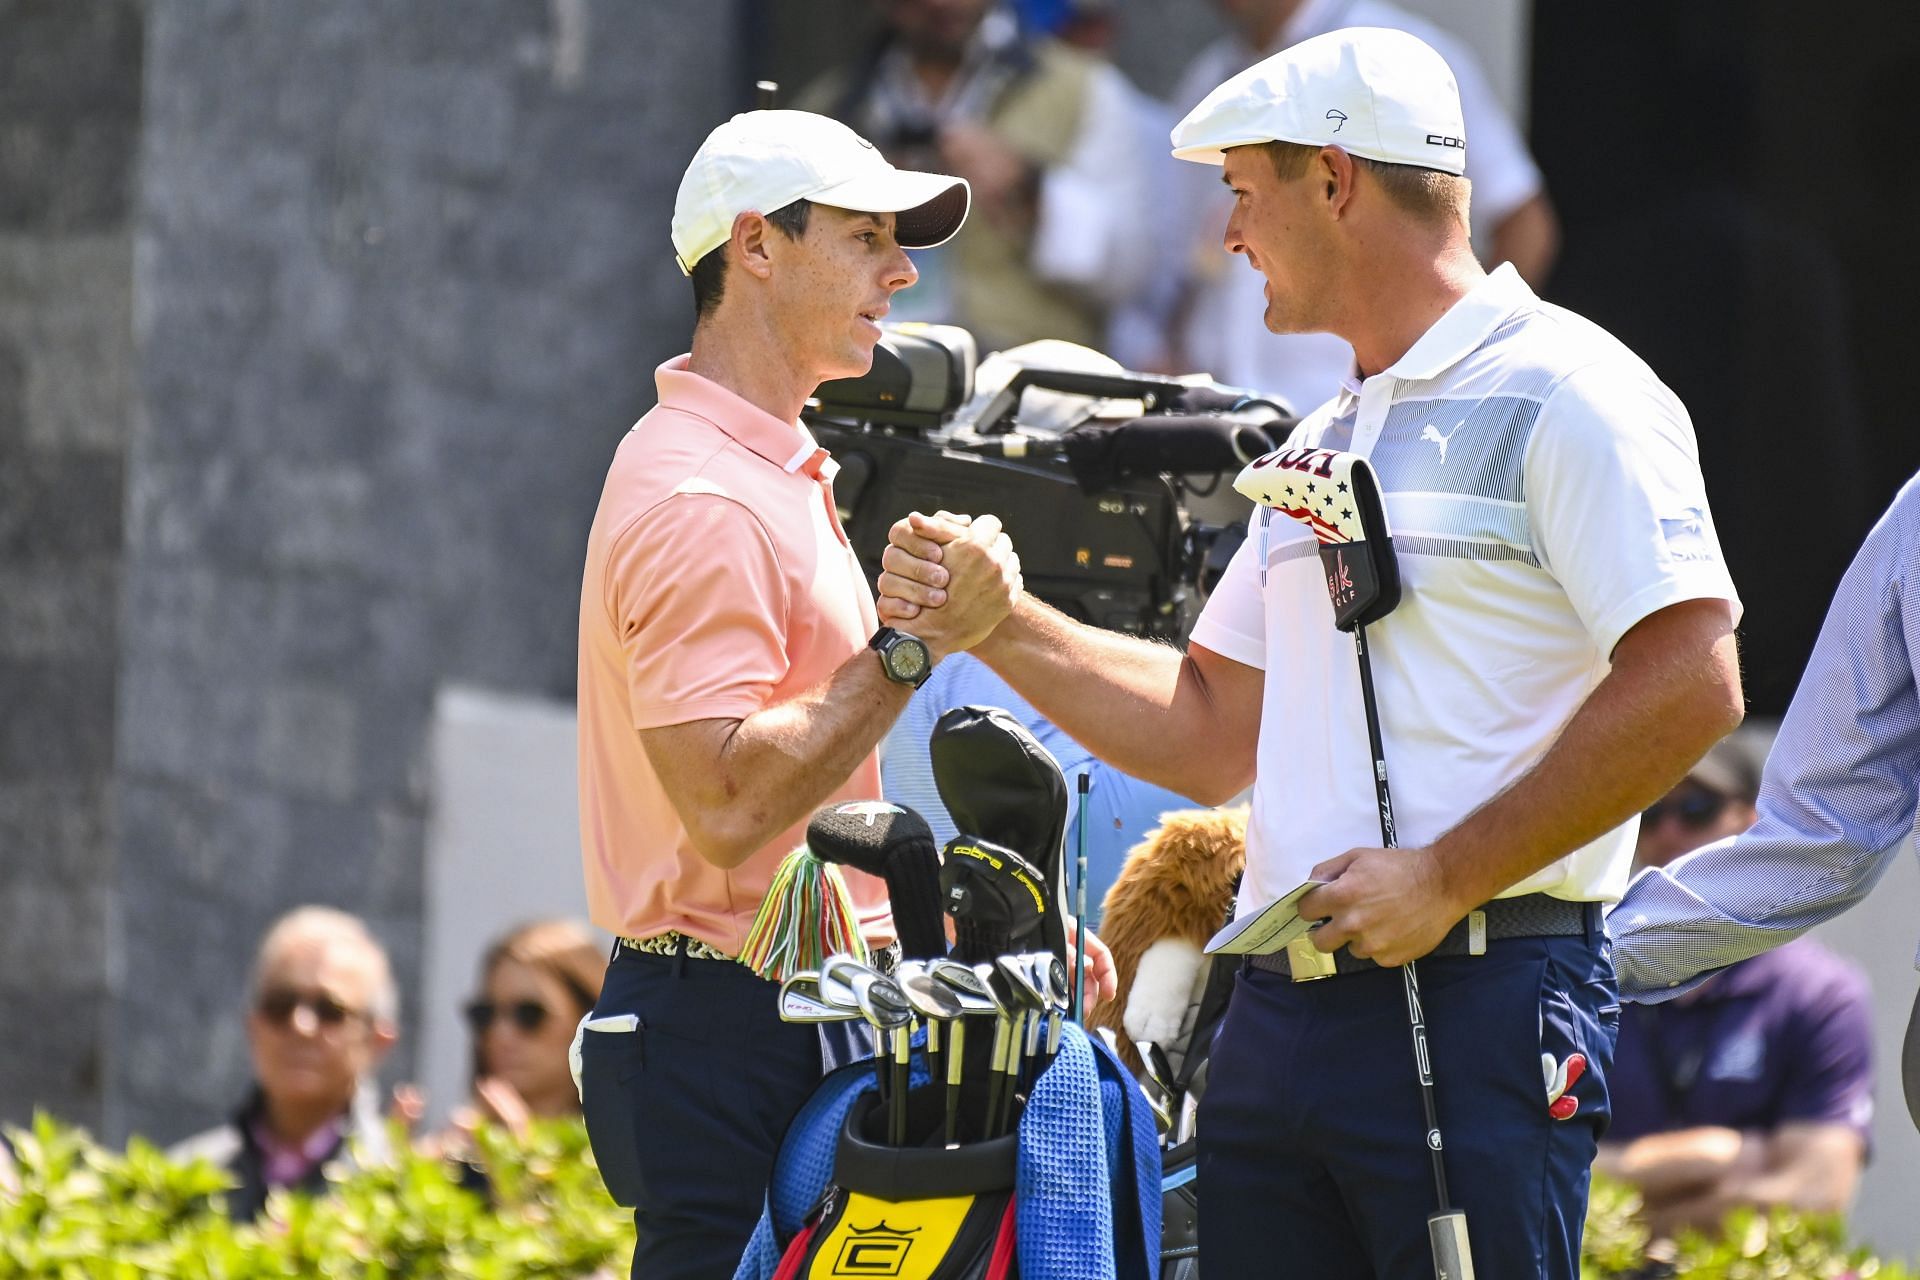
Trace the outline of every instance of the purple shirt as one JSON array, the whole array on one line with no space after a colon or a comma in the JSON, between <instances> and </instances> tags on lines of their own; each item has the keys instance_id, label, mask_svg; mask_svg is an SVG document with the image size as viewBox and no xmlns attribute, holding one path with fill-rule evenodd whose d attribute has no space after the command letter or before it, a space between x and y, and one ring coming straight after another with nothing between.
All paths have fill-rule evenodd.
<instances>
[{"instance_id":1,"label":"purple shirt","mask_svg":"<svg viewBox=\"0 0 1920 1280\"><path fill-rule=\"evenodd\" d=\"M1625 1005L1613 1066L1607 1081L1613 1117L1606 1139L1621 1142L1657 1132L1707 1125L1769 1132L1791 1121L1841 1123L1867 1136L1872 1113L1871 1078L1872 1028L1868 984L1863 972L1811 939L1802 938L1734 965L1688 995L1656 1005Z\"/></svg>"}]
</instances>

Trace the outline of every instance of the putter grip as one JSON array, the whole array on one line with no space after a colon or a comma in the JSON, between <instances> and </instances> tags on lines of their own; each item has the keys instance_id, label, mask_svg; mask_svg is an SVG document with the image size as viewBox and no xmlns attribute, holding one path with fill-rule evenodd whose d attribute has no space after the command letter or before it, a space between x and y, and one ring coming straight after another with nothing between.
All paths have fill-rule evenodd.
<instances>
[{"instance_id":1,"label":"putter grip","mask_svg":"<svg viewBox=\"0 0 1920 1280\"><path fill-rule=\"evenodd\" d=\"M1436 1280L1475 1280L1469 1242L1465 1211L1452 1210L1429 1215L1428 1224Z\"/></svg>"}]
</instances>

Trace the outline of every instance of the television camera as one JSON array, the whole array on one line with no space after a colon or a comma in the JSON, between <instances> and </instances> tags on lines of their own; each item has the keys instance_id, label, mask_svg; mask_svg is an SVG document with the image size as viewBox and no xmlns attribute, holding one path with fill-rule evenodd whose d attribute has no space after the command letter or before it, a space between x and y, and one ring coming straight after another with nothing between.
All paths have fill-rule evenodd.
<instances>
[{"instance_id":1,"label":"television camera","mask_svg":"<svg viewBox=\"0 0 1920 1280\"><path fill-rule=\"evenodd\" d=\"M1067 344L1041 342L979 362L972 334L953 325L887 324L867 375L822 384L801 417L840 466L832 485L842 523L869 576L878 575L890 525L911 509L998 515L1020 555L1026 588L1072 617L1109 629L1173 640L1183 639L1244 534L1245 506L1236 506L1220 480L1283 442L1294 420L1281 403L1197 377L1167 378L1119 370L1101 355Z\"/></svg>"}]
</instances>

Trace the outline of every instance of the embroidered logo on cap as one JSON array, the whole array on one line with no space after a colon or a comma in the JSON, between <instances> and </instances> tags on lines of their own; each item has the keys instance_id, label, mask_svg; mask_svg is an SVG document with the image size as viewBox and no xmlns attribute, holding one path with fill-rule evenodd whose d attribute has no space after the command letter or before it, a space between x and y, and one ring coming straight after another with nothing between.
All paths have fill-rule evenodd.
<instances>
[{"instance_id":1,"label":"embroidered logo on cap","mask_svg":"<svg viewBox=\"0 0 1920 1280\"><path fill-rule=\"evenodd\" d=\"M1347 121L1349 117L1343 112L1337 109L1329 109L1325 114L1324 119L1339 121L1333 132L1337 134Z\"/></svg>"}]
</instances>

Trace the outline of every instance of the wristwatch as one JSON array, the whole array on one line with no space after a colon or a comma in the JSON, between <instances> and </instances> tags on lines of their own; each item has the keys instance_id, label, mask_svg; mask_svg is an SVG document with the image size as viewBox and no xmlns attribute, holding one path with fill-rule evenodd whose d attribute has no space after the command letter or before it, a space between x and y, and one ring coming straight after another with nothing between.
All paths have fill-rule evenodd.
<instances>
[{"instance_id":1,"label":"wristwatch","mask_svg":"<svg viewBox=\"0 0 1920 1280\"><path fill-rule=\"evenodd\" d=\"M916 637L883 625L872 637L868 647L879 653L886 676L894 682L919 687L929 678L932 668L930 653L925 643Z\"/></svg>"}]
</instances>

